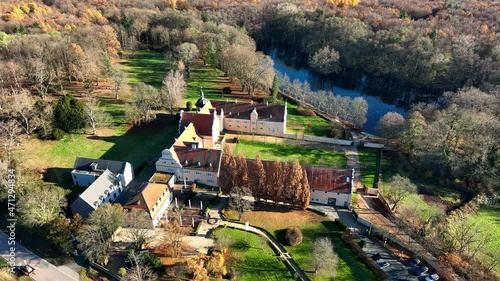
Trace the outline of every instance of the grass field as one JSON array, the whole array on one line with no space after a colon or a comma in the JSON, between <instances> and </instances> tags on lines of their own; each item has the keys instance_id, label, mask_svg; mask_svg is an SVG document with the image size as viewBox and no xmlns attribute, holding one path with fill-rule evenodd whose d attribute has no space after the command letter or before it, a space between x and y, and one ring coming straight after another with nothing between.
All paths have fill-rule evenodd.
<instances>
[{"instance_id":1,"label":"grass field","mask_svg":"<svg viewBox=\"0 0 500 281\"><path fill-rule=\"evenodd\" d=\"M484 207L479 210L477 215L472 217L474 221L480 225L486 231L480 235L488 235L490 238L486 248L483 252L479 257L486 260L490 258L486 258L484 254L490 254L497 257L500 252L500 204L497 203L495 206L488 207ZM500 277L500 263L494 268L494 272Z\"/></svg>"},{"instance_id":2,"label":"grass field","mask_svg":"<svg viewBox=\"0 0 500 281\"><path fill-rule=\"evenodd\" d=\"M143 50L139 50L132 53L134 54L128 53L125 55L129 58L122 63L123 67L123 70L127 72L129 84L135 84L141 82L151 85L159 89L165 76L168 71L176 67L173 61L165 60L163 53L155 51Z\"/></svg>"},{"instance_id":3,"label":"grass field","mask_svg":"<svg viewBox=\"0 0 500 281\"><path fill-rule=\"evenodd\" d=\"M304 128L304 134L316 136L326 137L330 137L330 122L318 116L304 116L299 114L297 110L297 105L289 102L287 110L287 133L295 134L299 128Z\"/></svg>"},{"instance_id":4,"label":"grass field","mask_svg":"<svg viewBox=\"0 0 500 281\"><path fill-rule=\"evenodd\" d=\"M322 237L328 237L332 240L335 252L339 255L339 262L336 275L335 280L355 280L364 281L377 280L375 276L360 259L356 258L354 253L340 238L342 233L335 222L328 220L321 216L309 211L283 209L266 211L264 206L262 211L252 211L244 213L243 217L241 221L249 221L251 225L262 227L272 233L281 244L286 245L284 238L287 226L296 226L300 228L304 236L302 244L294 247L284 246L294 257L301 269L305 271L311 279L316 281L325 280L332 280L323 276L318 276L312 273L307 273L312 270L311 261L312 246L316 239Z\"/></svg>"},{"instance_id":5,"label":"grass field","mask_svg":"<svg viewBox=\"0 0 500 281\"><path fill-rule=\"evenodd\" d=\"M214 231L214 235L230 235L233 240L229 253L234 263L232 266L237 272L237 280L248 281L260 280L265 281L293 280L291 273L287 268L278 258L270 246L257 235L238 230L227 228L219 228Z\"/></svg>"},{"instance_id":6,"label":"grass field","mask_svg":"<svg viewBox=\"0 0 500 281\"><path fill-rule=\"evenodd\" d=\"M221 91L223 87L227 84L222 78L223 72L213 67L203 65L200 60L191 67L190 76L187 81L187 91L185 99L185 102L190 101L194 104L198 100L200 96L200 89L203 89L204 95L205 98L211 100L224 100L221 95Z\"/></svg>"},{"instance_id":7,"label":"grass field","mask_svg":"<svg viewBox=\"0 0 500 281\"><path fill-rule=\"evenodd\" d=\"M241 153L247 158L255 159L258 153L262 160L269 160L271 161L279 159L286 162L292 162L297 158L302 165L310 165L325 166L341 168L347 167L347 160L344 153L332 150L325 150L298 146L266 143L246 140L240 140L233 152L235 154Z\"/></svg>"},{"instance_id":8,"label":"grass field","mask_svg":"<svg viewBox=\"0 0 500 281\"><path fill-rule=\"evenodd\" d=\"M358 153L361 166L360 173L361 171L361 181L366 187L373 188L374 185L375 175L377 172L377 149L365 148L359 148ZM393 160L385 155L384 155L381 162L381 172L382 176L380 180L384 183L389 181L390 177L396 173L396 167L394 167L395 164Z\"/></svg>"}]
</instances>

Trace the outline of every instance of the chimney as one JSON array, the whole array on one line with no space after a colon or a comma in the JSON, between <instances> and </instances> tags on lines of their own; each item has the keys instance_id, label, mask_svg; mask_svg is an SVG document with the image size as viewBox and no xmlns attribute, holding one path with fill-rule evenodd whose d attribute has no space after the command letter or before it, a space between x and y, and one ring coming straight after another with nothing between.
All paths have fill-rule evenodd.
<instances>
[{"instance_id":1,"label":"chimney","mask_svg":"<svg viewBox=\"0 0 500 281\"><path fill-rule=\"evenodd\" d=\"M235 103L238 103L238 101L239 100L235 99Z\"/></svg>"}]
</instances>

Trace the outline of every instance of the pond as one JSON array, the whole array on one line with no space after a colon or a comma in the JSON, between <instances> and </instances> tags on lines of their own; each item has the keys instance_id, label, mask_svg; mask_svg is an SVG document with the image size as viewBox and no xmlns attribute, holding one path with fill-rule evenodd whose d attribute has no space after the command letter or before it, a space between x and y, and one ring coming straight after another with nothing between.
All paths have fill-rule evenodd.
<instances>
[{"instance_id":1,"label":"pond","mask_svg":"<svg viewBox=\"0 0 500 281\"><path fill-rule=\"evenodd\" d=\"M365 98L368 104L367 122L363 125L363 130L369 133L376 133L376 126L380 118L388 112L397 112L406 117L407 113L408 105L415 101L412 93L401 93L400 95L386 92L382 90L375 90L367 86L366 77L362 76L356 81L344 81L339 77L326 77L313 73L298 57L291 55L285 51L279 51L275 49L262 50L274 60L274 69L283 74L287 74L291 80L297 79L302 82L308 81L313 91L322 90L333 90L334 94L342 96L347 96L352 98L359 97ZM351 84L346 87L345 84Z\"/></svg>"}]
</instances>

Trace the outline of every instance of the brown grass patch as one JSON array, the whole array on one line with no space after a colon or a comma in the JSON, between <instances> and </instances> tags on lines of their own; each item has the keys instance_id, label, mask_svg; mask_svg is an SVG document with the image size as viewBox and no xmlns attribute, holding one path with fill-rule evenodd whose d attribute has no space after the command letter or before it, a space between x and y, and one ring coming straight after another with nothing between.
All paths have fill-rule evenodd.
<instances>
[{"instance_id":1,"label":"brown grass patch","mask_svg":"<svg viewBox=\"0 0 500 281\"><path fill-rule=\"evenodd\" d=\"M263 228L271 232L277 230L286 228L290 226L298 226L321 221L325 218L306 210L301 210L289 209L285 207L275 206L271 206L260 204L256 204L256 210L250 211L244 213L241 221L244 222L249 221L251 225Z\"/></svg>"}]
</instances>

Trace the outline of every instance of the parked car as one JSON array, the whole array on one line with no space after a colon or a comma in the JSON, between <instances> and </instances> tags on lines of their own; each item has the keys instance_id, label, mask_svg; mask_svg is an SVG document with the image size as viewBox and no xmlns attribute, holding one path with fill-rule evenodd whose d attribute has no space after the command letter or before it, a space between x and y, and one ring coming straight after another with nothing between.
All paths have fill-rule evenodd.
<instances>
[{"instance_id":1,"label":"parked car","mask_svg":"<svg viewBox=\"0 0 500 281\"><path fill-rule=\"evenodd\" d=\"M425 280L426 281L435 281L439 280L439 275L437 274L434 274L427 276Z\"/></svg>"},{"instance_id":2,"label":"parked car","mask_svg":"<svg viewBox=\"0 0 500 281\"><path fill-rule=\"evenodd\" d=\"M419 265L420 261L418 258L414 258L410 259L408 263L410 267L415 267Z\"/></svg>"},{"instance_id":3,"label":"parked car","mask_svg":"<svg viewBox=\"0 0 500 281\"><path fill-rule=\"evenodd\" d=\"M428 272L428 270L429 270L427 266L420 266L422 267L418 267L415 271L416 274L418 275L422 275Z\"/></svg>"},{"instance_id":4,"label":"parked car","mask_svg":"<svg viewBox=\"0 0 500 281\"><path fill-rule=\"evenodd\" d=\"M35 269L33 269L35 268L27 264L25 265L19 266L18 268L21 273L25 275L29 276L33 274L34 274Z\"/></svg>"},{"instance_id":5,"label":"parked car","mask_svg":"<svg viewBox=\"0 0 500 281\"><path fill-rule=\"evenodd\" d=\"M391 265L387 262L382 262L378 264L379 268L382 269L386 268L387 267Z\"/></svg>"},{"instance_id":6,"label":"parked car","mask_svg":"<svg viewBox=\"0 0 500 281\"><path fill-rule=\"evenodd\" d=\"M376 262L377 262L382 258L380 253L377 253L371 256L371 258Z\"/></svg>"}]
</instances>

